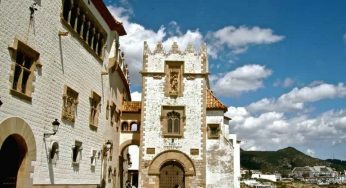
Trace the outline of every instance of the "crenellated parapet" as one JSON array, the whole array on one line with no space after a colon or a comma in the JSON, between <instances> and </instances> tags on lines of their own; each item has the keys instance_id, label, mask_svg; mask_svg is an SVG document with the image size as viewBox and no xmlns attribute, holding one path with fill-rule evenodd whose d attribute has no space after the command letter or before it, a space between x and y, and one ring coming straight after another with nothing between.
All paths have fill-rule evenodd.
<instances>
[{"instance_id":1,"label":"crenellated parapet","mask_svg":"<svg viewBox=\"0 0 346 188\"><path fill-rule=\"evenodd\" d=\"M151 50L147 42L145 40L144 43L144 48L143 52L144 56L148 55L152 55L161 54L167 56L174 54L182 55L191 54L198 55L202 56L203 55L207 57L207 47L205 43L202 43L199 49L195 49L195 48L192 43L188 43L187 47L184 50L180 49L178 44L176 43L178 42L173 42L169 50L166 50L162 42L158 42L155 46L154 50Z\"/></svg>"},{"instance_id":2,"label":"crenellated parapet","mask_svg":"<svg viewBox=\"0 0 346 188\"><path fill-rule=\"evenodd\" d=\"M164 71L164 65L168 62L183 62L183 71L185 75L190 73L195 74L208 74L208 57L207 48L205 43L201 44L197 49L191 42L184 49L175 42L172 43L169 48L161 42L158 42L152 50L145 40L143 51L143 66L142 73L150 73L148 72L163 73ZM155 78L159 78L163 76L156 75Z\"/></svg>"}]
</instances>

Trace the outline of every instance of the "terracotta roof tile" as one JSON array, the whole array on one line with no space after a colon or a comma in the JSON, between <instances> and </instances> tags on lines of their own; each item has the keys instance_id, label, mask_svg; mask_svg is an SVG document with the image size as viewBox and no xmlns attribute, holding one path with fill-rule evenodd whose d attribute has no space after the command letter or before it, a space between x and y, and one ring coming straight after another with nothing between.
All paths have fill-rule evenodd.
<instances>
[{"instance_id":1,"label":"terracotta roof tile","mask_svg":"<svg viewBox=\"0 0 346 188\"><path fill-rule=\"evenodd\" d=\"M218 99L213 95L212 91L208 89L207 92L207 110L223 110L225 112L227 111L227 107Z\"/></svg>"},{"instance_id":2,"label":"terracotta roof tile","mask_svg":"<svg viewBox=\"0 0 346 188\"><path fill-rule=\"evenodd\" d=\"M218 99L213 95L212 91L208 89L207 92L207 110L223 110L225 113L227 110L227 106L226 106ZM122 111L125 112L140 112L141 110L141 101L124 101L122 108Z\"/></svg>"},{"instance_id":3,"label":"terracotta roof tile","mask_svg":"<svg viewBox=\"0 0 346 188\"><path fill-rule=\"evenodd\" d=\"M141 110L141 101L124 101L124 102L122 106L122 112L140 112Z\"/></svg>"}]
</instances>

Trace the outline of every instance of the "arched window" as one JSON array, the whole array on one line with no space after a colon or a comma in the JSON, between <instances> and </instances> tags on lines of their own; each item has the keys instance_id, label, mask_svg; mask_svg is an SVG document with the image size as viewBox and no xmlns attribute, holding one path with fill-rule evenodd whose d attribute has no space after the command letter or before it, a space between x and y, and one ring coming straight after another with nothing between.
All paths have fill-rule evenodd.
<instances>
[{"instance_id":1,"label":"arched window","mask_svg":"<svg viewBox=\"0 0 346 188\"><path fill-rule=\"evenodd\" d=\"M86 41L87 41L88 33L90 25L90 21L89 20L85 20L83 26L83 32L82 36L84 36L82 38Z\"/></svg>"},{"instance_id":2,"label":"arched window","mask_svg":"<svg viewBox=\"0 0 346 188\"><path fill-rule=\"evenodd\" d=\"M174 110L172 111L167 113L167 122L168 120L167 124L168 128L167 126L167 133L175 134L179 134L180 133L179 129L180 131L180 113L174 111Z\"/></svg>"},{"instance_id":3,"label":"arched window","mask_svg":"<svg viewBox=\"0 0 346 188\"><path fill-rule=\"evenodd\" d=\"M92 48L94 51L98 51L97 50L98 37L100 36L100 33L97 31L95 31L95 33L92 44Z\"/></svg>"},{"instance_id":4,"label":"arched window","mask_svg":"<svg viewBox=\"0 0 346 188\"><path fill-rule=\"evenodd\" d=\"M133 132L137 132L138 130L138 124L136 122L132 122L130 126L131 126L131 131Z\"/></svg>"},{"instance_id":5,"label":"arched window","mask_svg":"<svg viewBox=\"0 0 346 188\"><path fill-rule=\"evenodd\" d=\"M102 48L104 44L103 36L99 36L98 40L97 49L98 47L97 52L97 53L100 57L102 54Z\"/></svg>"},{"instance_id":6,"label":"arched window","mask_svg":"<svg viewBox=\"0 0 346 188\"><path fill-rule=\"evenodd\" d=\"M71 0L66 0L64 1L63 10L63 16L65 20L69 20L68 19L70 13L71 5Z\"/></svg>"},{"instance_id":7,"label":"arched window","mask_svg":"<svg viewBox=\"0 0 346 188\"><path fill-rule=\"evenodd\" d=\"M89 45L91 49L92 47L92 42L94 37L94 33L95 29L93 25L91 25L89 29L88 41L88 45Z\"/></svg>"},{"instance_id":8,"label":"arched window","mask_svg":"<svg viewBox=\"0 0 346 188\"><path fill-rule=\"evenodd\" d=\"M85 15L81 13L80 13L77 18L77 33L81 36L84 34L80 32L82 32L82 26L84 22L84 19Z\"/></svg>"},{"instance_id":9,"label":"arched window","mask_svg":"<svg viewBox=\"0 0 346 188\"><path fill-rule=\"evenodd\" d=\"M78 8L78 4L75 3L77 2L73 2L73 5L71 10L69 23L74 30L76 21L78 14L77 16Z\"/></svg>"},{"instance_id":10,"label":"arched window","mask_svg":"<svg viewBox=\"0 0 346 188\"><path fill-rule=\"evenodd\" d=\"M120 130L125 131L129 131L128 123L127 122L123 122L121 126L122 129Z\"/></svg>"}]
</instances>

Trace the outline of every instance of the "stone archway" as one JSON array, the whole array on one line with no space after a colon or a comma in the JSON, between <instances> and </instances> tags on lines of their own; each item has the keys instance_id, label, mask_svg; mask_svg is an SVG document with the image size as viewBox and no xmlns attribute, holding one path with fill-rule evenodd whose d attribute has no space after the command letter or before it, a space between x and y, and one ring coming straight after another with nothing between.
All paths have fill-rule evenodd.
<instances>
[{"instance_id":1,"label":"stone archway","mask_svg":"<svg viewBox=\"0 0 346 188\"><path fill-rule=\"evenodd\" d=\"M128 140L121 144L119 148L120 148L119 162L119 166L120 182L120 187L126 187L126 181L129 180L130 184L137 186L138 186L138 170L134 171L131 171L127 168L125 168L125 164L127 163L127 157L125 153L130 146L134 145L138 146L138 150L139 149L140 141L135 139L131 139L133 140ZM137 180L133 180L133 176L137 176L134 178ZM137 185L132 183L137 182ZM128 177L132 176L131 177L131 178Z\"/></svg>"},{"instance_id":2,"label":"stone archway","mask_svg":"<svg viewBox=\"0 0 346 188\"><path fill-rule=\"evenodd\" d=\"M167 150L157 155L152 161L149 166L148 173L148 175L154 176L158 177L156 179L158 182L154 183L157 185L163 185L160 181L162 181L162 178L161 173L165 173L170 170L174 170L179 173L177 175L171 178L182 178L181 180L177 180L184 184L179 186L184 187L189 187L189 178L190 176L194 176L196 175L195 166L192 160L184 153L180 151L176 150ZM183 177L179 176L183 175ZM175 183L178 184L180 183Z\"/></svg>"},{"instance_id":3,"label":"stone archway","mask_svg":"<svg viewBox=\"0 0 346 188\"><path fill-rule=\"evenodd\" d=\"M18 158L14 162L12 167L8 167L13 170L17 171L16 180L16 187L31 187L33 183L32 176L34 169L32 165L31 167L32 161L36 161L36 144L34 136L32 131L29 125L25 121L20 118L16 117L12 117L3 121L0 125L0 147L2 151L2 157L8 157L12 155ZM17 149L10 149L10 147L14 147ZM6 165L12 165L11 163ZM16 168L15 165L19 165Z\"/></svg>"}]
</instances>

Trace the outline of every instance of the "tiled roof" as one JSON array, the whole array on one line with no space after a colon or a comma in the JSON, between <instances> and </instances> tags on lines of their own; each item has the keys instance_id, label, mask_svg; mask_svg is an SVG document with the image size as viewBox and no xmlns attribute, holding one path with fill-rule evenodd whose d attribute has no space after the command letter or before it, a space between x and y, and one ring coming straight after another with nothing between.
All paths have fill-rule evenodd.
<instances>
[{"instance_id":1,"label":"tiled roof","mask_svg":"<svg viewBox=\"0 0 346 188\"><path fill-rule=\"evenodd\" d=\"M141 101L124 101L122 108L122 112L140 112L141 110Z\"/></svg>"},{"instance_id":2,"label":"tiled roof","mask_svg":"<svg viewBox=\"0 0 346 188\"><path fill-rule=\"evenodd\" d=\"M227 111L227 107L218 99L213 95L212 91L208 89L207 92L207 110L223 110L225 112Z\"/></svg>"},{"instance_id":3,"label":"tiled roof","mask_svg":"<svg viewBox=\"0 0 346 188\"><path fill-rule=\"evenodd\" d=\"M208 89L207 92L207 110L223 110L225 113L227 110L227 106L226 106L218 99L213 95L211 90ZM122 111L125 112L140 112L141 110L141 101L124 101L122 108Z\"/></svg>"}]
</instances>

